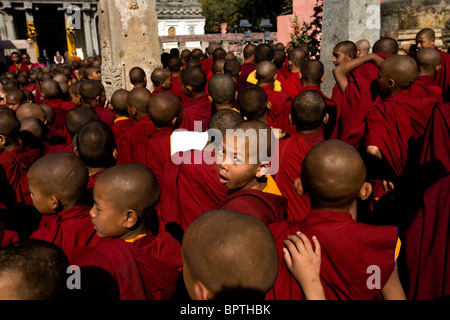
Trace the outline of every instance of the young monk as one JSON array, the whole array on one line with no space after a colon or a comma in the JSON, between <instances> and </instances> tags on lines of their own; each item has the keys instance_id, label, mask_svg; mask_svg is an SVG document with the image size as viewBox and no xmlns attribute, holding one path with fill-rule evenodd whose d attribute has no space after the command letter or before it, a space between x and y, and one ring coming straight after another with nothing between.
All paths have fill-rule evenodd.
<instances>
[{"instance_id":1,"label":"young monk","mask_svg":"<svg viewBox=\"0 0 450 320\"><path fill-rule=\"evenodd\" d=\"M355 44L357 48L357 52L356 57L362 57L368 54L370 54L369 53L371 46L369 41L365 39L362 39L357 41L356 40Z\"/></svg>"},{"instance_id":2,"label":"young monk","mask_svg":"<svg viewBox=\"0 0 450 320\"><path fill-rule=\"evenodd\" d=\"M436 84L435 79L437 75L441 68L441 56L438 51L433 48L424 48L416 53L415 57L419 70L419 74L416 80L413 84L410 91L414 96L421 97L426 97L433 96L437 98L441 104L443 103L442 88Z\"/></svg>"},{"instance_id":3,"label":"young monk","mask_svg":"<svg viewBox=\"0 0 450 320\"><path fill-rule=\"evenodd\" d=\"M241 66L241 72L239 80L236 86L237 91L240 92L247 86L247 79L250 74L255 71L255 67L254 54L256 46L252 44L248 44L244 47L243 54L244 61Z\"/></svg>"},{"instance_id":4,"label":"young monk","mask_svg":"<svg viewBox=\"0 0 450 320\"><path fill-rule=\"evenodd\" d=\"M274 50L272 46L267 44L262 43L255 47L254 55L255 69L258 64L264 61L271 61L272 63L274 56ZM246 86L252 84L256 85L257 83L256 74L256 70L254 70L247 78L247 82ZM282 91L282 87L280 81L276 80L274 84L274 90L277 91Z\"/></svg>"},{"instance_id":5,"label":"young monk","mask_svg":"<svg viewBox=\"0 0 450 320\"><path fill-rule=\"evenodd\" d=\"M302 177L294 183L299 194L308 193L311 200L311 211L303 221L285 221L269 225L277 246L279 266L278 276L273 287L269 292L265 299L288 300L302 299L303 295L297 283L287 270L282 257L282 250L289 235L297 234L298 230L309 238L314 236L320 240L321 254L320 279L324 289L326 300L374 300L380 293L385 300L406 298L398 276L396 261L400 247L397 228L390 226L373 226L357 222L357 213L354 209L357 197L365 198L369 196L371 189L369 184L365 182L366 172L364 163L356 149L339 140L328 140L317 145L308 152L302 164ZM372 285L370 269L377 265L377 285Z\"/></svg>"},{"instance_id":6,"label":"young monk","mask_svg":"<svg viewBox=\"0 0 450 320\"><path fill-rule=\"evenodd\" d=\"M65 253L57 246L49 242L35 239L28 239L17 242L5 247L0 250L0 300L64 300L69 298L69 291L66 284L68 274L66 273L69 266L69 262Z\"/></svg>"},{"instance_id":7,"label":"young monk","mask_svg":"<svg viewBox=\"0 0 450 320\"><path fill-rule=\"evenodd\" d=\"M105 171L97 180L94 187L94 194L95 204L90 213L98 236L104 239L104 243L100 245L89 254L80 254L87 249L79 249L70 253L71 262L81 267L92 266L101 268L109 272L117 282L121 300L170 300L175 290L176 282L179 275L177 268L181 268L181 246L169 233L163 232L155 236L148 230L148 223L155 205L158 201L160 190L155 178L150 169L141 164L132 163L114 166Z\"/></svg>"},{"instance_id":8,"label":"young monk","mask_svg":"<svg viewBox=\"0 0 450 320\"><path fill-rule=\"evenodd\" d=\"M181 89L181 74L184 68L183 69L183 64L181 60L178 56L171 56L168 60L168 69L171 73L172 81L172 86L174 90L177 89L177 90Z\"/></svg>"},{"instance_id":9,"label":"young monk","mask_svg":"<svg viewBox=\"0 0 450 320\"><path fill-rule=\"evenodd\" d=\"M257 86L248 86L239 94L238 99L239 105L239 109L242 115L248 120L257 120L266 123L268 122L268 116L271 105L269 104L266 93L261 87Z\"/></svg>"},{"instance_id":10,"label":"young monk","mask_svg":"<svg viewBox=\"0 0 450 320\"><path fill-rule=\"evenodd\" d=\"M103 121L110 126L114 125L115 116L113 112L109 108L105 108L106 96L105 90L101 82L94 80L85 80L80 83L80 94L83 100L85 106L91 108L98 114L101 121Z\"/></svg>"},{"instance_id":11,"label":"young monk","mask_svg":"<svg viewBox=\"0 0 450 320\"><path fill-rule=\"evenodd\" d=\"M171 136L174 130L180 125L183 120L183 112L180 99L175 95L169 92L161 92L161 93L152 97L149 104L148 111L150 117L155 126L155 129L148 138L147 143L147 158L146 165L151 169L159 183L165 166L171 155Z\"/></svg>"},{"instance_id":12,"label":"young monk","mask_svg":"<svg viewBox=\"0 0 450 320\"><path fill-rule=\"evenodd\" d=\"M58 153L45 156L36 161L29 170L27 175L30 193L35 207L43 216L38 229L32 234L30 238L48 241L53 243L64 249L77 246L97 245L101 240L96 234L89 213L91 206L80 204L80 202L86 189L89 177L87 168L79 158L73 154L69 153Z\"/></svg>"},{"instance_id":13,"label":"young monk","mask_svg":"<svg viewBox=\"0 0 450 320\"><path fill-rule=\"evenodd\" d=\"M140 87L146 88L147 84L147 77L145 72L142 68L138 67L134 67L129 71L129 75L130 81L133 86L133 88Z\"/></svg>"},{"instance_id":14,"label":"young monk","mask_svg":"<svg viewBox=\"0 0 450 320\"><path fill-rule=\"evenodd\" d=\"M241 74L241 65L237 59L238 58L233 58L235 59L228 59L225 61L224 68L224 74L227 74L231 76L235 84L235 86L237 85Z\"/></svg>"},{"instance_id":15,"label":"young monk","mask_svg":"<svg viewBox=\"0 0 450 320\"><path fill-rule=\"evenodd\" d=\"M74 82L70 85L69 90L69 94L72 102L78 107L83 106L84 103L79 90L81 82L77 81L79 82Z\"/></svg>"},{"instance_id":16,"label":"young monk","mask_svg":"<svg viewBox=\"0 0 450 320\"><path fill-rule=\"evenodd\" d=\"M214 160L214 156L213 152L205 149L203 150L193 150L182 153L178 153L172 156L172 161L168 161L161 179L161 199L158 212L159 229L164 230L172 225L179 226L184 230L197 218L206 211L216 209L220 202L228 195L228 191L220 182L218 172L218 167L214 161L208 161L208 159ZM218 130L222 136L214 138L217 140L210 139L217 148L220 145L227 129L233 128L244 121L243 117L238 113L230 109L221 109L214 114L209 122L208 130ZM191 192L194 188L197 192Z\"/></svg>"},{"instance_id":17,"label":"young monk","mask_svg":"<svg viewBox=\"0 0 450 320\"><path fill-rule=\"evenodd\" d=\"M172 79L170 71L166 68L155 68L152 72L151 76L151 80L153 84L154 89L152 93L152 95L154 95L160 92L167 91L172 89Z\"/></svg>"},{"instance_id":18,"label":"young monk","mask_svg":"<svg viewBox=\"0 0 450 320\"><path fill-rule=\"evenodd\" d=\"M234 82L230 75L220 74L215 74L211 79L208 84L209 92L209 100L213 107L213 114L219 110L224 109L232 109L236 111L238 110L234 108L234 102L236 99L237 94Z\"/></svg>"},{"instance_id":19,"label":"young monk","mask_svg":"<svg viewBox=\"0 0 450 320\"><path fill-rule=\"evenodd\" d=\"M152 94L147 88L134 88L128 93L127 100L127 109L130 116L135 122L130 128L125 131L122 137L119 141L118 148L118 154L117 163L130 163L134 162L144 164L146 164L147 158L147 147L146 142L154 129L154 125L148 113L148 107Z\"/></svg>"},{"instance_id":20,"label":"young monk","mask_svg":"<svg viewBox=\"0 0 450 320\"><path fill-rule=\"evenodd\" d=\"M184 105L183 118L183 122L180 127L193 132L195 128L195 122L201 122L201 127L199 127L202 131L206 130L208 121L211 116L211 104L208 97L205 93L205 91L207 80L205 72L199 67L191 67L185 70L184 70L181 76L182 88L184 94L192 99L190 105Z\"/></svg>"},{"instance_id":21,"label":"young monk","mask_svg":"<svg viewBox=\"0 0 450 320\"><path fill-rule=\"evenodd\" d=\"M114 92L111 98L111 102L110 107L111 111L113 111L115 115L115 119L113 124L111 128L114 134L116 142L116 145L119 145L119 141L123 135L126 130L132 126L134 122L129 116L127 109L127 99L129 91L124 89L119 89Z\"/></svg>"},{"instance_id":22,"label":"young monk","mask_svg":"<svg viewBox=\"0 0 450 320\"><path fill-rule=\"evenodd\" d=\"M310 211L310 201L308 195L298 195L294 187L294 180L301 176L301 165L307 153L313 147L324 140L320 130L328 120L327 107L326 103L321 94L313 90L308 90L301 93L295 98L292 104L292 123L296 126L297 132L289 138L280 142L280 162L279 169L275 177L275 180L280 189L282 195L288 199L287 215L289 219L300 221L305 218Z\"/></svg>"},{"instance_id":23,"label":"young monk","mask_svg":"<svg viewBox=\"0 0 450 320\"><path fill-rule=\"evenodd\" d=\"M260 121L246 121L234 128L236 130L231 134L227 134L217 156L218 169L219 173L220 181L230 192L230 196L223 200L219 206L220 209L238 210L241 212L251 215L260 219L267 224L285 219L287 204L287 199L281 195L272 178L270 177L271 184L267 175L274 146L273 144L274 138L271 128L266 124ZM270 192L267 188L276 188L278 192Z\"/></svg>"},{"instance_id":24,"label":"young monk","mask_svg":"<svg viewBox=\"0 0 450 320\"><path fill-rule=\"evenodd\" d=\"M296 97L302 88L300 78L300 74L301 68L303 64L308 58L306 55L305 51L299 48L292 50L288 55L288 68L289 72L286 76L286 79L281 83L282 91L288 95L292 100Z\"/></svg>"},{"instance_id":25,"label":"young monk","mask_svg":"<svg viewBox=\"0 0 450 320\"><path fill-rule=\"evenodd\" d=\"M26 98L26 97L23 91L21 90L15 89L17 90L13 90L9 91L6 97L6 103L7 107L15 111L25 102Z\"/></svg>"},{"instance_id":26,"label":"young monk","mask_svg":"<svg viewBox=\"0 0 450 320\"><path fill-rule=\"evenodd\" d=\"M425 28L418 32L415 39L416 43L417 49L420 50L424 48L433 48L437 50L441 56L441 68L436 76L436 80L439 86L441 86L443 94L443 99L445 103L450 102L450 54L440 50L435 46L435 40L436 38L434 30L430 28Z\"/></svg>"},{"instance_id":27,"label":"young monk","mask_svg":"<svg viewBox=\"0 0 450 320\"><path fill-rule=\"evenodd\" d=\"M258 81L257 85L261 87L266 93L268 102L270 103L270 109L268 115L267 122L269 126L273 127L278 119L285 109L289 109L290 105L289 96L284 92L278 92L274 90L275 80L276 80L277 68L272 62L268 61L263 61L257 65L256 70L256 78Z\"/></svg>"},{"instance_id":28,"label":"young monk","mask_svg":"<svg viewBox=\"0 0 450 320\"><path fill-rule=\"evenodd\" d=\"M116 164L117 154L117 149L115 143L114 135L110 127L102 121L91 121L81 128L76 135L76 145L73 149L74 152L83 162L87 166L89 174L89 180L87 186L87 192L86 199L87 203L93 203L92 192L96 179L108 168Z\"/></svg>"},{"instance_id":29,"label":"young monk","mask_svg":"<svg viewBox=\"0 0 450 320\"><path fill-rule=\"evenodd\" d=\"M313 90L321 94L325 101L327 106L326 109L326 113L328 114L329 118L328 122L323 126L323 133L324 139L337 138L337 104L332 100L323 94L320 88L321 84L325 79L324 71L324 67L322 63L318 60L308 60L302 65L301 72L301 78L302 88L301 92L309 90Z\"/></svg>"},{"instance_id":30,"label":"young monk","mask_svg":"<svg viewBox=\"0 0 450 320\"><path fill-rule=\"evenodd\" d=\"M184 281L190 297L194 300L263 299L265 294L273 284L277 273L277 253L273 238L266 225L256 218L242 213L230 210L213 210L205 213L189 226L183 238L182 254L183 258L183 273ZM244 258L246 263L241 263Z\"/></svg>"}]
</instances>

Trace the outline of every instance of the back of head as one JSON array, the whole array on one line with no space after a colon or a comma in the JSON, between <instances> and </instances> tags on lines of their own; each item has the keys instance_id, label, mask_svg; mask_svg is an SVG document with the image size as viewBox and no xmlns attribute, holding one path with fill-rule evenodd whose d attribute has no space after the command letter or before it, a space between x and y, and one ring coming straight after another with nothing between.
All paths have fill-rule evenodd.
<instances>
[{"instance_id":1,"label":"back of head","mask_svg":"<svg viewBox=\"0 0 450 320\"><path fill-rule=\"evenodd\" d=\"M217 60L221 59L225 60L227 57L227 52L221 47L220 47L216 49L212 52L212 55L213 61L217 61Z\"/></svg>"},{"instance_id":2,"label":"back of head","mask_svg":"<svg viewBox=\"0 0 450 320\"><path fill-rule=\"evenodd\" d=\"M267 102L268 104L267 96L265 92L261 87L255 86L248 86L239 93L238 100L240 108L241 114L246 117L250 120L257 120L264 116L268 111Z\"/></svg>"},{"instance_id":3,"label":"back of head","mask_svg":"<svg viewBox=\"0 0 450 320\"><path fill-rule=\"evenodd\" d=\"M105 123L101 121L91 121L79 130L76 136L76 142L77 154L87 167L92 168L102 168L114 165L115 159L112 154L116 148L114 134L111 128Z\"/></svg>"},{"instance_id":4,"label":"back of head","mask_svg":"<svg viewBox=\"0 0 450 320\"><path fill-rule=\"evenodd\" d=\"M211 97L216 104L221 105L231 105L235 99L236 94L236 90L234 82L230 75L224 74L215 74L210 80L208 84L208 92Z\"/></svg>"},{"instance_id":5,"label":"back of head","mask_svg":"<svg viewBox=\"0 0 450 320\"><path fill-rule=\"evenodd\" d=\"M111 97L111 105L113 106L114 112L120 115L124 116L128 116L127 105L128 90L124 89L119 89L115 91Z\"/></svg>"},{"instance_id":6,"label":"back of head","mask_svg":"<svg viewBox=\"0 0 450 320\"><path fill-rule=\"evenodd\" d=\"M286 55L283 49L275 49L274 51L274 55L273 62L277 68L277 69L281 69L282 68L284 64L286 59Z\"/></svg>"},{"instance_id":7,"label":"back of head","mask_svg":"<svg viewBox=\"0 0 450 320\"><path fill-rule=\"evenodd\" d=\"M388 37L384 37L386 38L382 38L375 42L375 43L373 47L372 52L377 53L381 53L391 55L397 54L398 52L398 42L392 38Z\"/></svg>"},{"instance_id":8,"label":"back of head","mask_svg":"<svg viewBox=\"0 0 450 320\"><path fill-rule=\"evenodd\" d=\"M147 114L148 112L148 105L150 101L150 99L152 95L150 91L145 88L141 88L137 87L139 88L133 88L129 93L127 97L127 105L134 108L140 112L140 113Z\"/></svg>"},{"instance_id":9,"label":"back of head","mask_svg":"<svg viewBox=\"0 0 450 320\"><path fill-rule=\"evenodd\" d=\"M397 30L392 29L388 29L385 33L385 35L383 36L391 38L395 40L398 40L399 35Z\"/></svg>"},{"instance_id":10,"label":"back of head","mask_svg":"<svg viewBox=\"0 0 450 320\"><path fill-rule=\"evenodd\" d=\"M300 69L304 62L306 61L307 57L305 51L299 48L295 48L295 49L291 51L288 55L288 59L295 67Z\"/></svg>"},{"instance_id":11,"label":"back of head","mask_svg":"<svg viewBox=\"0 0 450 320\"><path fill-rule=\"evenodd\" d=\"M12 244L0 249L0 296L2 300L58 300L67 298L67 288L66 284L67 274L67 269L70 264L67 257L62 249L56 245L46 241L35 239L27 239Z\"/></svg>"},{"instance_id":12,"label":"back of head","mask_svg":"<svg viewBox=\"0 0 450 320\"><path fill-rule=\"evenodd\" d=\"M340 140L328 140L313 147L307 154L302 164L301 174L301 178L304 191L309 195L312 205L318 208L339 208L351 204L357 197L365 181L366 175L365 165L361 157L356 149L350 145Z\"/></svg>"},{"instance_id":13,"label":"back of head","mask_svg":"<svg viewBox=\"0 0 450 320\"><path fill-rule=\"evenodd\" d=\"M191 53L192 52L188 49L183 49L181 52L180 57L183 62L187 62L188 61L192 58Z\"/></svg>"},{"instance_id":14,"label":"back of head","mask_svg":"<svg viewBox=\"0 0 450 320\"><path fill-rule=\"evenodd\" d=\"M292 103L291 108L292 123L296 126L298 131L310 130L314 130L318 128L322 125L326 112L326 103L324 99L321 94L312 90L308 90L303 92L296 96Z\"/></svg>"},{"instance_id":15,"label":"back of head","mask_svg":"<svg viewBox=\"0 0 450 320\"><path fill-rule=\"evenodd\" d=\"M432 28L424 28L419 31L416 36L416 39L420 37L424 37L430 40L435 40L436 37L435 32Z\"/></svg>"},{"instance_id":16,"label":"back of head","mask_svg":"<svg viewBox=\"0 0 450 320\"><path fill-rule=\"evenodd\" d=\"M94 80L83 80L80 84L79 91L84 103L89 104L101 96L102 91L104 91L104 88L100 81Z\"/></svg>"},{"instance_id":17,"label":"back of head","mask_svg":"<svg viewBox=\"0 0 450 320\"><path fill-rule=\"evenodd\" d=\"M303 82L307 84L319 86L322 82L324 74L324 66L322 62L318 60L308 60L302 65L301 70L302 82Z\"/></svg>"},{"instance_id":18,"label":"back of head","mask_svg":"<svg viewBox=\"0 0 450 320\"><path fill-rule=\"evenodd\" d=\"M168 59L167 63L169 71L170 71L173 73L179 72L181 69L183 65L182 60L177 56L172 56Z\"/></svg>"},{"instance_id":19,"label":"back of head","mask_svg":"<svg viewBox=\"0 0 450 320\"><path fill-rule=\"evenodd\" d=\"M20 132L20 137L23 143L30 145L34 142L41 141L45 140L46 134L47 132L46 127L42 121L36 118L32 117L27 117L20 120L21 125Z\"/></svg>"},{"instance_id":20,"label":"back of head","mask_svg":"<svg viewBox=\"0 0 450 320\"><path fill-rule=\"evenodd\" d=\"M170 92L161 92L151 97L148 107L148 113L155 126L159 128L167 127L171 127L173 126L172 122L175 117L180 117L182 112L181 101L178 96Z\"/></svg>"},{"instance_id":21,"label":"back of head","mask_svg":"<svg viewBox=\"0 0 450 320\"><path fill-rule=\"evenodd\" d=\"M145 82L146 80L146 74L144 70L142 68L138 67L134 67L129 71L129 75L130 81L133 85L141 84Z\"/></svg>"},{"instance_id":22,"label":"back of head","mask_svg":"<svg viewBox=\"0 0 450 320\"><path fill-rule=\"evenodd\" d=\"M255 47L254 54L255 63L258 64L262 62L263 61L272 61L274 57L274 51L273 47L268 44L260 44Z\"/></svg>"},{"instance_id":23,"label":"back of head","mask_svg":"<svg viewBox=\"0 0 450 320\"><path fill-rule=\"evenodd\" d=\"M47 125L50 126L55 121L56 117L56 113L54 109L50 105L46 104L40 104L42 105L38 105L46 112Z\"/></svg>"},{"instance_id":24,"label":"back of head","mask_svg":"<svg viewBox=\"0 0 450 320\"><path fill-rule=\"evenodd\" d=\"M67 112L66 117L66 126L67 130L73 138L77 132L85 125L91 121L99 120L98 114L92 109L87 107L79 107L71 110Z\"/></svg>"},{"instance_id":25,"label":"back of head","mask_svg":"<svg viewBox=\"0 0 450 320\"><path fill-rule=\"evenodd\" d=\"M42 120L40 121L45 121L47 117L47 114L45 110L38 105L37 105L33 103L23 103L16 111L16 116L19 121L25 118L29 117L33 117Z\"/></svg>"},{"instance_id":26,"label":"back of head","mask_svg":"<svg viewBox=\"0 0 450 320\"><path fill-rule=\"evenodd\" d=\"M254 55L255 50L256 46L252 44L249 44L244 47L243 54L244 60L247 60L253 57Z\"/></svg>"},{"instance_id":27,"label":"back of head","mask_svg":"<svg viewBox=\"0 0 450 320\"><path fill-rule=\"evenodd\" d=\"M179 57L180 56L180 52L178 48L172 48L170 51L170 55L175 57Z\"/></svg>"},{"instance_id":28,"label":"back of head","mask_svg":"<svg viewBox=\"0 0 450 320\"><path fill-rule=\"evenodd\" d=\"M130 209L136 211L141 219L146 219L158 201L160 194L160 189L156 179L152 171L146 165L135 163L129 163L116 165L104 171L95 182L94 189L104 185L104 196L113 202L118 211Z\"/></svg>"},{"instance_id":29,"label":"back of head","mask_svg":"<svg viewBox=\"0 0 450 320\"><path fill-rule=\"evenodd\" d=\"M431 73L435 72L437 67L441 64L441 56L439 52L433 48L423 48L416 53L415 58L420 71L424 71L430 73Z\"/></svg>"},{"instance_id":30,"label":"back of head","mask_svg":"<svg viewBox=\"0 0 450 320\"><path fill-rule=\"evenodd\" d=\"M186 66L185 66L186 68L193 67L201 67L201 63L200 60L195 59L191 59L186 62Z\"/></svg>"},{"instance_id":31,"label":"back of head","mask_svg":"<svg viewBox=\"0 0 450 320\"><path fill-rule=\"evenodd\" d=\"M8 108L4 107L0 107L0 135L4 135L5 136L9 139L15 141L17 140L20 129L20 122L17 118L14 111Z\"/></svg>"},{"instance_id":32,"label":"back of head","mask_svg":"<svg viewBox=\"0 0 450 320\"><path fill-rule=\"evenodd\" d=\"M192 50L191 55L192 59L195 59L199 61L203 58L203 51L201 49L197 48Z\"/></svg>"},{"instance_id":33,"label":"back of head","mask_svg":"<svg viewBox=\"0 0 450 320\"><path fill-rule=\"evenodd\" d=\"M239 77L241 70L241 66L237 58L233 58L235 59L228 59L225 61L224 68L224 74L228 74L232 77L235 78Z\"/></svg>"},{"instance_id":34,"label":"back of head","mask_svg":"<svg viewBox=\"0 0 450 320\"><path fill-rule=\"evenodd\" d=\"M276 65L269 61L264 61L260 63L259 63L256 68L256 79L261 83L271 83L275 81L275 77L277 73L277 70Z\"/></svg>"},{"instance_id":35,"label":"back of head","mask_svg":"<svg viewBox=\"0 0 450 320\"><path fill-rule=\"evenodd\" d=\"M215 60L212 66L212 70L213 74L223 73L224 69L224 67L226 60L224 59L219 59Z\"/></svg>"},{"instance_id":36,"label":"back of head","mask_svg":"<svg viewBox=\"0 0 450 320\"><path fill-rule=\"evenodd\" d=\"M212 293L209 298L218 299L242 298L251 299L263 299L265 294L274 283L277 273L277 250L271 232L263 222L251 216L230 210L214 210L205 213L195 220L186 230L183 240L182 252L184 269L192 282L200 282ZM192 290L188 284L188 290L193 298Z\"/></svg>"},{"instance_id":37,"label":"back of head","mask_svg":"<svg viewBox=\"0 0 450 320\"><path fill-rule=\"evenodd\" d=\"M334 51L338 51L343 53L348 56L349 56L353 59L356 57L357 53L357 48L354 42L350 41L344 41L340 42L335 46Z\"/></svg>"},{"instance_id":38,"label":"back of head","mask_svg":"<svg viewBox=\"0 0 450 320\"><path fill-rule=\"evenodd\" d=\"M207 49L207 50L209 57L212 57L213 52L218 48L219 48L222 46L218 43L210 43Z\"/></svg>"},{"instance_id":39,"label":"back of head","mask_svg":"<svg viewBox=\"0 0 450 320\"><path fill-rule=\"evenodd\" d=\"M48 79L43 81L40 86L41 93L46 97L44 98L50 99L55 98L61 94L61 89L58 82L52 79Z\"/></svg>"},{"instance_id":40,"label":"back of head","mask_svg":"<svg viewBox=\"0 0 450 320\"><path fill-rule=\"evenodd\" d=\"M397 85L403 90L409 88L413 82L417 79L419 72L418 67L416 61L412 57L404 55L394 55L384 60L380 67L381 71L385 77L394 79Z\"/></svg>"},{"instance_id":41,"label":"back of head","mask_svg":"<svg viewBox=\"0 0 450 320\"><path fill-rule=\"evenodd\" d=\"M243 116L239 113L233 110L229 109L221 109L213 114L208 124L208 130L217 130L221 132L222 138L226 136L226 130L232 129L241 124L244 120ZM210 141L217 145L221 144L221 141L211 141L212 136L213 132L212 131L208 131L210 134Z\"/></svg>"},{"instance_id":42,"label":"back of head","mask_svg":"<svg viewBox=\"0 0 450 320\"><path fill-rule=\"evenodd\" d=\"M197 92L203 92L205 89L207 81L207 78L205 73L201 67L190 67L183 71L181 75L181 82L186 86L190 86Z\"/></svg>"},{"instance_id":43,"label":"back of head","mask_svg":"<svg viewBox=\"0 0 450 320\"><path fill-rule=\"evenodd\" d=\"M29 183L39 187L40 194L47 196L54 195L60 199L77 202L81 199L86 189L88 183L89 177L88 169L79 157L72 153L62 153L48 154L35 161L29 170L27 175Z\"/></svg>"},{"instance_id":44,"label":"back of head","mask_svg":"<svg viewBox=\"0 0 450 320\"><path fill-rule=\"evenodd\" d=\"M170 76L171 78L171 72L166 68L155 68L152 72L150 77L152 82L156 88L157 87L160 86L162 82L166 81Z\"/></svg>"}]
</instances>

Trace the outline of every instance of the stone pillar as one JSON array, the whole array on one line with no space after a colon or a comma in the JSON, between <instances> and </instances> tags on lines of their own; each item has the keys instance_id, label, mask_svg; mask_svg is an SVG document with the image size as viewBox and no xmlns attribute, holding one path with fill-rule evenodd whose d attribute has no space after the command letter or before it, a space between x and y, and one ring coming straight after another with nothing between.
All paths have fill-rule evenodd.
<instances>
[{"instance_id":1,"label":"stone pillar","mask_svg":"<svg viewBox=\"0 0 450 320\"><path fill-rule=\"evenodd\" d=\"M84 34L86 49L86 57L93 56L93 45L91 27L91 13L87 11L83 11L83 24Z\"/></svg>"},{"instance_id":2,"label":"stone pillar","mask_svg":"<svg viewBox=\"0 0 450 320\"><path fill-rule=\"evenodd\" d=\"M367 39L373 45L380 37L380 31L381 27L380 20L380 0L324 0L323 23L322 29L321 60L325 67L325 72L326 78L321 89L326 95L330 96L335 82L332 72L334 65L332 61L333 55L333 48L338 42L349 40L355 42L361 39Z\"/></svg>"},{"instance_id":3,"label":"stone pillar","mask_svg":"<svg viewBox=\"0 0 450 320\"><path fill-rule=\"evenodd\" d=\"M133 1L125 0L117 0L113 1L105 0L99 0L98 4L100 47L102 58L102 80L106 90L108 100L115 91L121 88L129 90L132 88L128 75L131 68L138 66L145 70L148 79L154 68L161 66L160 55L160 46L158 36L158 29L155 5L155 0L137 0Z\"/></svg>"},{"instance_id":4,"label":"stone pillar","mask_svg":"<svg viewBox=\"0 0 450 320\"><path fill-rule=\"evenodd\" d=\"M28 38L34 41L35 52L32 56L31 54L30 57L31 62L36 63L39 56L39 50L37 42L37 30L35 29L34 20L33 14L31 10L25 10L25 15L26 19L27 29Z\"/></svg>"}]
</instances>

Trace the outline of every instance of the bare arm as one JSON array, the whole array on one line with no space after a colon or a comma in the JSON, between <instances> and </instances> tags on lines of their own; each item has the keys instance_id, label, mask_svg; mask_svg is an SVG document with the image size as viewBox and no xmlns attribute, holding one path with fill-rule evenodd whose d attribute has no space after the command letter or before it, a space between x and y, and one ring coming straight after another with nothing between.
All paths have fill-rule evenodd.
<instances>
[{"instance_id":1,"label":"bare arm","mask_svg":"<svg viewBox=\"0 0 450 320\"><path fill-rule=\"evenodd\" d=\"M406 297L401 283L398 274L398 270L397 263L395 263L394 271L392 273L388 281L384 287L381 291L382 296L386 300L406 300Z\"/></svg>"}]
</instances>

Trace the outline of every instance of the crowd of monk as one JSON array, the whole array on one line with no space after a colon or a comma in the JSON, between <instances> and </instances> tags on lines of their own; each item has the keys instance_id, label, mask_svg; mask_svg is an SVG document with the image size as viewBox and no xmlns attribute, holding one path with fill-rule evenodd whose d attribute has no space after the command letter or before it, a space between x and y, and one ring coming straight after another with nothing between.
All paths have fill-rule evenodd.
<instances>
[{"instance_id":1,"label":"crowd of monk","mask_svg":"<svg viewBox=\"0 0 450 320\"><path fill-rule=\"evenodd\" d=\"M177 301L239 299L294 300L414 300L443 298L450 294L450 268L447 262L449 244L450 174L450 55L436 48L434 30L425 28L417 34L415 44L401 49L392 29L372 45L365 40L340 42L333 49L335 87L329 98L321 90L325 71L323 62L312 58L306 45L296 48L291 44L246 44L242 61L218 44L210 44L207 51L174 49L161 55L162 66L147 74L141 67L133 67L127 76L132 90L119 89L108 98L101 77L102 60L100 56L48 66L32 64L27 55L11 54L12 66L0 78L0 297L4 299L75 299L168 300ZM210 132L214 129L223 136L211 135L201 149L171 150L174 130ZM79 272L83 286L74 289L67 282ZM255 138L257 153L250 152L251 138ZM239 139L237 132L249 133L246 139Z\"/></svg>"}]
</instances>

